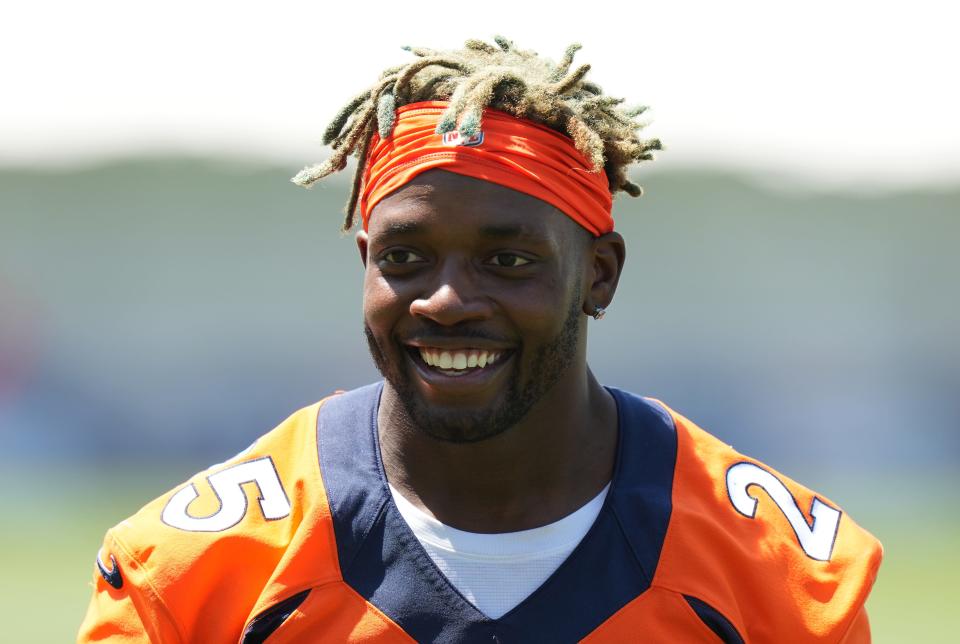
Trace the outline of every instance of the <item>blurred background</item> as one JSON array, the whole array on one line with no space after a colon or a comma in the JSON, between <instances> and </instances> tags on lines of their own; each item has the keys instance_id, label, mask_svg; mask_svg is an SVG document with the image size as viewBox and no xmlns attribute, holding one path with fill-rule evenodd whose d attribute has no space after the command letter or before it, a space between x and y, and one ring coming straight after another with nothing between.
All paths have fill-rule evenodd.
<instances>
[{"instance_id":1,"label":"blurred background","mask_svg":"<svg viewBox=\"0 0 960 644\"><path fill-rule=\"evenodd\" d=\"M960 139L955 10L936 2L668 3L569 6L557 11L489 0L474 12L449 4L326 6L314 2L72 3L44 0L7 7L0 28L0 369L0 566L0 598L7 642L70 642L85 610L94 558L104 531L192 473L234 454L300 406L377 378L363 341L360 302L361 270L353 240L337 233L347 189L344 177L305 192L287 181L302 166L325 158L319 135L338 107L390 65L409 59L399 46L459 47L465 38L502 34L555 60L573 40L585 45L577 60L594 64L591 76L611 94L653 106L648 134L662 138L668 150L633 174L648 194L615 200L615 216L628 244L627 270L609 315L591 332L590 363L603 382L662 399L726 441L829 496L885 543L886 559L869 604L877 642L956 642L960 531L960 298Z\"/></svg>"}]
</instances>

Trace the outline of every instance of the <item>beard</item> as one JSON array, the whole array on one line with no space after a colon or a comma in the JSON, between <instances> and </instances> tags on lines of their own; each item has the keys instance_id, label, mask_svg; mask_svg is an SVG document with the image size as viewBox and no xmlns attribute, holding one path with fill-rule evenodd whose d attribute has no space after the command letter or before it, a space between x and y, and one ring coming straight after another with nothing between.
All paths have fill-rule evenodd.
<instances>
[{"instance_id":1,"label":"beard","mask_svg":"<svg viewBox=\"0 0 960 644\"><path fill-rule=\"evenodd\" d=\"M371 355L379 371L396 392L406 414L409 424L435 439L447 442L470 443L490 439L508 430L522 420L536 403L560 380L573 361L577 353L580 317L580 294L578 289L561 329L556 336L535 350L526 379L522 379L520 353L515 354L506 388L504 401L484 409L442 410L428 404L418 393L409 370L403 363L404 358L400 356L394 361L387 358L387 354L377 342L369 326L363 326Z\"/></svg>"}]
</instances>

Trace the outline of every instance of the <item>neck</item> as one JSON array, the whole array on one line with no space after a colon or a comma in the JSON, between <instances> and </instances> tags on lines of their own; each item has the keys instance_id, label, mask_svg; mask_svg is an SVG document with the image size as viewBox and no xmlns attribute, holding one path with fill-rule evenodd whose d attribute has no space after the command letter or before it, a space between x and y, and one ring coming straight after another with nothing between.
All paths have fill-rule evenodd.
<instances>
[{"instance_id":1,"label":"neck","mask_svg":"<svg viewBox=\"0 0 960 644\"><path fill-rule=\"evenodd\" d=\"M378 415L378 429L384 466L390 483L414 504L448 525L471 532L510 532L541 526L565 517L595 496L611 480L617 443L617 410L611 395L597 381L584 364L543 396L519 423L493 438L473 443L452 443L434 439L413 425L395 390L385 382Z\"/></svg>"}]
</instances>

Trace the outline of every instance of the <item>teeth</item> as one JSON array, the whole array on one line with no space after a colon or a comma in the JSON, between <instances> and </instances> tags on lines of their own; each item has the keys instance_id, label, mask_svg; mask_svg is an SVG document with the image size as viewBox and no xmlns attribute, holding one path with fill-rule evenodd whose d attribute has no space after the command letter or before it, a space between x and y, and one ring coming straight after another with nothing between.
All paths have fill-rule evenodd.
<instances>
[{"instance_id":1,"label":"teeth","mask_svg":"<svg viewBox=\"0 0 960 644\"><path fill-rule=\"evenodd\" d=\"M489 364L493 364L500 357L502 353L483 350L444 351L439 349L425 348L419 348L420 356L427 365L445 370L461 371L476 368L483 368Z\"/></svg>"}]
</instances>

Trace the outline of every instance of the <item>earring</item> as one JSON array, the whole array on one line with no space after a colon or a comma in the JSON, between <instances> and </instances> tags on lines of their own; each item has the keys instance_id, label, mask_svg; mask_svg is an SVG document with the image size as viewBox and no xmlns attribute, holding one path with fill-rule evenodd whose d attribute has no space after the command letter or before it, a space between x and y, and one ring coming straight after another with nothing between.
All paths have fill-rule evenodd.
<instances>
[{"instance_id":1,"label":"earring","mask_svg":"<svg viewBox=\"0 0 960 644\"><path fill-rule=\"evenodd\" d=\"M606 312L605 308L600 306L595 306L594 312L592 317L596 320L599 320L603 318Z\"/></svg>"}]
</instances>

